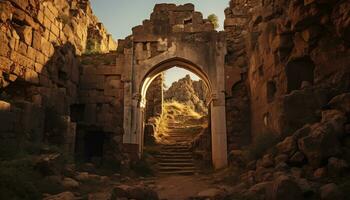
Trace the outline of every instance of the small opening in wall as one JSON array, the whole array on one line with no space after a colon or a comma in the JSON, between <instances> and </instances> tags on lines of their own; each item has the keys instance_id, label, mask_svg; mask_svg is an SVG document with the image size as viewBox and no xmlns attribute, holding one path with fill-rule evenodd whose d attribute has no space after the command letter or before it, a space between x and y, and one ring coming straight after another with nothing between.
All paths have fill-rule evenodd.
<instances>
[{"instance_id":1,"label":"small opening in wall","mask_svg":"<svg viewBox=\"0 0 350 200\"><path fill-rule=\"evenodd\" d=\"M61 70L58 71L58 76L59 80L63 80L64 81L68 79L68 77L67 73Z\"/></svg>"},{"instance_id":2,"label":"small opening in wall","mask_svg":"<svg viewBox=\"0 0 350 200\"><path fill-rule=\"evenodd\" d=\"M104 144L106 135L102 132L90 132L85 135L85 157L87 161L91 161L97 159L102 159L103 155Z\"/></svg>"},{"instance_id":3,"label":"small opening in wall","mask_svg":"<svg viewBox=\"0 0 350 200\"><path fill-rule=\"evenodd\" d=\"M187 24L192 24L192 18L188 19L185 19L184 22L185 26Z\"/></svg>"},{"instance_id":4,"label":"small opening in wall","mask_svg":"<svg viewBox=\"0 0 350 200\"><path fill-rule=\"evenodd\" d=\"M143 45L143 50L146 51L147 51L147 42L144 42Z\"/></svg>"},{"instance_id":5,"label":"small opening in wall","mask_svg":"<svg viewBox=\"0 0 350 200\"><path fill-rule=\"evenodd\" d=\"M268 112L264 114L263 117L263 121L265 126L268 127L270 119L270 112L269 114Z\"/></svg>"},{"instance_id":6,"label":"small opening in wall","mask_svg":"<svg viewBox=\"0 0 350 200\"><path fill-rule=\"evenodd\" d=\"M287 86L287 91L288 93L294 90L298 90L301 89L302 83L304 81L308 82L313 85L314 79L314 64L310 58L308 57L303 57L305 58L300 58L292 61L287 64L286 66Z\"/></svg>"},{"instance_id":7,"label":"small opening in wall","mask_svg":"<svg viewBox=\"0 0 350 200\"><path fill-rule=\"evenodd\" d=\"M71 120L74 122L82 121L84 118L85 105L83 104L75 104L70 106L71 115L69 116L71 116Z\"/></svg>"},{"instance_id":8,"label":"small opening in wall","mask_svg":"<svg viewBox=\"0 0 350 200\"><path fill-rule=\"evenodd\" d=\"M267 97L268 103L271 103L274 99L276 91L277 91L275 81L268 81L267 84Z\"/></svg>"},{"instance_id":9,"label":"small opening in wall","mask_svg":"<svg viewBox=\"0 0 350 200\"><path fill-rule=\"evenodd\" d=\"M264 76L264 70L263 66L260 66L258 69L259 75L260 77Z\"/></svg>"}]
</instances>

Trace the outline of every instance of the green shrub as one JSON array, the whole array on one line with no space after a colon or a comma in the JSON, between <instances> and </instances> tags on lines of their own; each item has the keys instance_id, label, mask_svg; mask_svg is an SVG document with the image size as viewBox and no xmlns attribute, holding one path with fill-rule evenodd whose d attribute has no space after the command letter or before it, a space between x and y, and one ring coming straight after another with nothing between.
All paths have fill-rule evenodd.
<instances>
[{"instance_id":1,"label":"green shrub","mask_svg":"<svg viewBox=\"0 0 350 200\"><path fill-rule=\"evenodd\" d=\"M62 22L64 24L70 24L71 23L71 19L70 16L64 14L60 14L58 17L58 20Z\"/></svg>"}]
</instances>

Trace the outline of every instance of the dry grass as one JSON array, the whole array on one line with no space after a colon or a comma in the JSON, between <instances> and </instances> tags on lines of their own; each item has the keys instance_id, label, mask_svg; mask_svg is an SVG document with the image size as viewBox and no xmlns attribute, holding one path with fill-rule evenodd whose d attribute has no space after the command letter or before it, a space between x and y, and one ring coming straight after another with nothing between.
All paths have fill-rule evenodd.
<instances>
[{"instance_id":1,"label":"dry grass","mask_svg":"<svg viewBox=\"0 0 350 200\"><path fill-rule=\"evenodd\" d=\"M157 143L167 143L167 142L164 138L164 136L168 136L167 131L168 133L168 125L170 121L173 122L182 122L186 124L185 122L190 120L191 119L200 120L203 116L195 111L188 105L183 104L176 101L168 101L163 103L163 112L161 116L150 119L152 120L155 127L155 133L154 135L156 139Z\"/></svg>"},{"instance_id":2,"label":"dry grass","mask_svg":"<svg viewBox=\"0 0 350 200\"><path fill-rule=\"evenodd\" d=\"M195 111L189 106L185 104L180 103L176 101L168 101L164 103L163 111L172 117L175 115L181 115L191 117L196 119L200 119L203 116Z\"/></svg>"}]
</instances>

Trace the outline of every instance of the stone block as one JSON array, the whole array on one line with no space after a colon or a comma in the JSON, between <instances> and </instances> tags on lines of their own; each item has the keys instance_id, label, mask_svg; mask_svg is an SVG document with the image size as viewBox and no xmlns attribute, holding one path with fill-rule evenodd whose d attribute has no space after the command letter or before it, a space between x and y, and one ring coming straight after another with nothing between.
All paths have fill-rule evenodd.
<instances>
[{"instance_id":1,"label":"stone block","mask_svg":"<svg viewBox=\"0 0 350 200\"><path fill-rule=\"evenodd\" d=\"M25 72L25 81L35 84L39 84L39 80L38 73L33 70L29 69L28 68Z\"/></svg>"},{"instance_id":2,"label":"stone block","mask_svg":"<svg viewBox=\"0 0 350 200\"><path fill-rule=\"evenodd\" d=\"M188 3L186 4L177 6L175 10L178 11L180 11L185 12L183 11L193 12L194 10L194 5L190 3Z\"/></svg>"},{"instance_id":3,"label":"stone block","mask_svg":"<svg viewBox=\"0 0 350 200\"><path fill-rule=\"evenodd\" d=\"M39 63L35 63L34 66L35 71L39 73L41 73L43 70L44 66L43 65Z\"/></svg>"},{"instance_id":4,"label":"stone block","mask_svg":"<svg viewBox=\"0 0 350 200\"><path fill-rule=\"evenodd\" d=\"M4 56L7 57L10 51L10 49L8 45L9 44L9 40L7 38L6 34L4 32L0 31L0 56Z\"/></svg>"},{"instance_id":5,"label":"stone block","mask_svg":"<svg viewBox=\"0 0 350 200\"><path fill-rule=\"evenodd\" d=\"M29 5L29 4L28 0L9 0L12 2L23 10L27 10L26 9Z\"/></svg>"},{"instance_id":6,"label":"stone block","mask_svg":"<svg viewBox=\"0 0 350 200\"><path fill-rule=\"evenodd\" d=\"M20 40L19 36L15 30L12 30L12 32L11 36L12 36L10 40L9 45L12 51L13 50L18 50L19 42L19 38Z\"/></svg>"},{"instance_id":7,"label":"stone block","mask_svg":"<svg viewBox=\"0 0 350 200\"><path fill-rule=\"evenodd\" d=\"M8 20L12 20L12 13L14 8L12 6L10 2L2 1L0 3L0 21L5 22Z\"/></svg>"},{"instance_id":8,"label":"stone block","mask_svg":"<svg viewBox=\"0 0 350 200\"><path fill-rule=\"evenodd\" d=\"M27 57L20 54L14 51L11 53L11 57L10 57L12 61L22 66L30 68L33 68L34 62L27 58Z\"/></svg>"},{"instance_id":9,"label":"stone block","mask_svg":"<svg viewBox=\"0 0 350 200\"><path fill-rule=\"evenodd\" d=\"M60 30L59 29L56 25L52 24L51 27L51 31L57 38L59 35Z\"/></svg>"},{"instance_id":10,"label":"stone block","mask_svg":"<svg viewBox=\"0 0 350 200\"><path fill-rule=\"evenodd\" d=\"M52 42L57 42L57 38L58 38L56 35L51 32L50 31L49 41Z\"/></svg>"},{"instance_id":11,"label":"stone block","mask_svg":"<svg viewBox=\"0 0 350 200\"><path fill-rule=\"evenodd\" d=\"M48 4L46 8L48 8L51 13L52 13L54 17L57 17L59 13L57 8L52 4L50 4L52 3Z\"/></svg>"},{"instance_id":12,"label":"stone block","mask_svg":"<svg viewBox=\"0 0 350 200\"><path fill-rule=\"evenodd\" d=\"M0 120L1 124L0 128L0 132L9 132L14 131L15 121L16 123L17 117L15 113L4 110L5 111L0 110Z\"/></svg>"},{"instance_id":13,"label":"stone block","mask_svg":"<svg viewBox=\"0 0 350 200\"><path fill-rule=\"evenodd\" d=\"M16 28L17 32L20 37L21 41L25 42L27 45L31 46L32 43L33 33L32 27L28 26L17 26Z\"/></svg>"},{"instance_id":14,"label":"stone block","mask_svg":"<svg viewBox=\"0 0 350 200\"><path fill-rule=\"evenodd\" d=\"M109 89L121 89L122 87L121 80L113 79L112 79L109 77L107 77L106 84L105 88L107 89L111 88Z\"/></svg>"},{"instance_id":15,"label":"stone block","mask_svg":"<svg viewBox=\"0 0 350 200\"><path fill-rule=\"evenodd\" d=\"M35 61L40 64L43 65L47 64L45 62L45 55L38 51L36 55L36 57Z\"/></svg>"},{"instance_id":16,"label":"stone block","mask_svg":"<svg viewBox=\"0 0 350 200\"><path fill-rule=\"evenodd\" d=\"M44 55L49 56L50 53L50 49L52 44L43 37L41 37L41 51Z\"/></svg>"},{"instance_id":17,"label":"stone block","mask_svg":"<svg viewBox=\"0 0 350 200\"><path fill-rule=\"evenodd\" d=\"M9 72L10 70L10 68L13 63L13 61L12 61L6 57L0 56L0 70L2 71Z\"/></svg>"},{"instance_id":18,"label":"stone block","mask_svg":"<svg viewBox=\"0 0 350 200\"><path fill-rule=\"evenodd\" d=\"M19 53L25 56L27 55L28 46L23 42L20 41L19 44L18 53Z\"/></svg>"},{"instance_id":19,"label":"stone block","mask_svg":"<svg viewBox=\"0 0 350 200\"><path fill-rule=\"evenodd\" d=\"M97 72L97 70L95 66L83 66L81 67L82 71L82 74L86 75L84 74L90 74L90 75L98 73Z\"/></svg>"},{"instance_id":20,"label":"stone block","mask_svg":"<svg viewBox=\"0 0 350 200\"><path fill-rule=\"evenodd\" d=\"M35 61L37 50L36 50L33 48L29 46L28 45L27 56L30 60Z\"/></svg>"},{"instance_id":21,"label":"stone block","mask_svg":"<svg viewBox=\"0 0 350 200\"><path fill-rule=\"evenodd\" d=\"M37 17L38 20L40 24L44 24L44 15L43 11L39 10Z\"/></svg>"},{"instance_id":22,"label":"stone block","mask_svg":"<svg viewBox=\"0 0 350 200\"><path fill-rule=\"evenodd\" d=\"M247 19L242 17L236 17L234 18L226 18L224 22L224 27L237 26L243 26L247 21Z\"/></svg>"},{"instance_id":23,"label":"stone block","mask_svg":"<svg viewBox=\"0 0 350 200\"><path fill-rule=\"evenodd\" d=\"M96 122L96 104L86 104L85 106L84 117L84 121L89 124L95 124Z\"/></svg>"},{"instance_id":24,"label":"stone block","mask_svg":"<svg viewBox=\"0 0 350 200\"><path fill-rule=\"evenodd\" d=\"M105 90L104 91L104 95L106 96L119 97L120 93L120 89L107 89Z\"/></svg>"},{"instance_id":25,"label":"stone block","mask_svg":"<svg viewBox=\"0 0 350 200\"><path fill-rule=\"evenodd\" d=\"M54 22L55 18L56 17L48 7L45 7L44 10L44 14L46 18L52 22Z\"/></svg>"},{"instance_id":26,"label":"stone block","mask_svg":"<svg viewBox=\"0 0 350 200\"><path fill-rule=\"evenodd\" d=\"M0 111L10 111L11 109L11 104L7 102L3 101L0 100Z\"/></svg>"},{"instance_id":27,"label":"stone block","mask_svg":"<svg viewBox=\"0 0 350 200\"><path fill-rule=\"evenodd\" d=\"M104 76L98 75L84 75L80 77L80 87L83 89L103 89L104 87Z\"/></svg>"},{"instance_id":28,"label":"stone block","mask_svg":"<svg viewBox=\"0 0 350 200\"><path fill-rule=\"evenodd\" d=\"M49 31L51 27L51 22L45 15L44 20L44 24L43 22L44 27L48 29Z\"/></svg>"},{"instance_id":29,"label":"stone block","mask_svg":"<svg viewBox=\"0 0 350 200\"><path fill-rule=\"evenodd\" d=\"M38 31L34 31L33 34L33 46L32 44L33 48L35 48L37 50L41 50L41 42L42 38L40 33Z\"/></svg>"},{"instance_id":30,"label":"stone block","mask_svg":"<svg viewBox=\"0 0 350 200\"><path fill-rule=\"evenodd\" d=\"M120 70L117 66L101 65L102 66L98 66L96 70L96 74L99 75L117 75L121 74Z\"/></svg>"}]
</instances>

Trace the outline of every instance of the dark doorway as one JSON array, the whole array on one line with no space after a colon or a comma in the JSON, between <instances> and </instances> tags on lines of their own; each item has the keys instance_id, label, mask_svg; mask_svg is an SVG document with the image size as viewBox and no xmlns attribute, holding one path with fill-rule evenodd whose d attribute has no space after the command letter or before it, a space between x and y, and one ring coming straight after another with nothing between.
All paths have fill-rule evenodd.
<instances>
[{"instance_id":1,"label":"dark doorway","mask_svg":"<svg viewBox=\"0 0 350 200\"><path fill-rule=\"evenodd\" d=\"M292 61L288 63L286 67L287 84L287 91L288 93L294 90L298 90L301 89L302 82L305 81L310 82L308 83L313 84L314 80L314 65L311 59L307 57L303 58L300 58Z\"/></svg>"},{"instance_id":2,"label":"dark doorway","mask_svg":"<svg viewBox=\"0 0 350 200\"><path fill-rule=\"evenodd\" d=\"M85 157L86 161L90 162L91 160L95 158L100 158L100 160L103 156L105 139L106 137L105 133L101 132L90 132L86 134L84 139L85 141Z\"/></svg>"}]
</instances>

